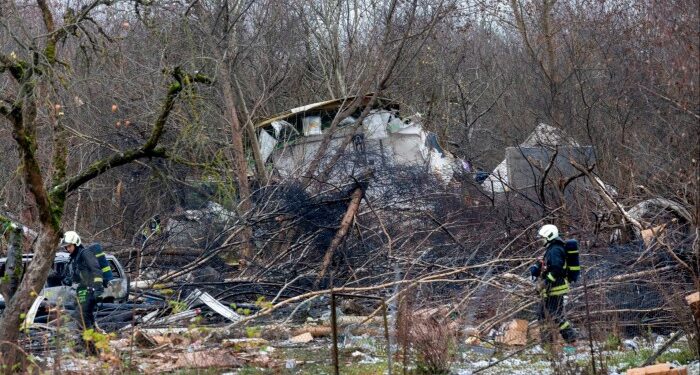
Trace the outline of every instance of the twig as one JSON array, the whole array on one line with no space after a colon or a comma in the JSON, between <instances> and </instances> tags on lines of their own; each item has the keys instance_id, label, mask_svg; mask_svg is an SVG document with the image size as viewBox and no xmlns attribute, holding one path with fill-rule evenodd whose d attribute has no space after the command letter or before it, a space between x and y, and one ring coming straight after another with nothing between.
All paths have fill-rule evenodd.
<instances>
[{"instance_id":1,"label":"twig","mask_svg":"<svg viewBox=\"0 0 700 375\"><path fill-rule=\"evenodd\" d=\"M675 333L672 337L670 337L668 341L645 361L641 367L651 365L656 359L659 356L669 348L674 343L681 337L684 332L683 330L679 330L679 331Z\"/></svg>"}]
</instances>

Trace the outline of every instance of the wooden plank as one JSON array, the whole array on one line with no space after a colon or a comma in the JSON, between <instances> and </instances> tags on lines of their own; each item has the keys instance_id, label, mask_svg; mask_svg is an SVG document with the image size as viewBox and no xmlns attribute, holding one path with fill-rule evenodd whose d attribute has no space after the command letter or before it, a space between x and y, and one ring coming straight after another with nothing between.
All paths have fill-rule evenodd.
<instances>
[{"instance_id":1,"label":"wooden plank","mask_svg":"<svg viewBox=\"0 0 700 375\"><path fill-rule=\"evenodd\" d=\"M503 336L497 337L496 341L507 345L522 346L527 345L528 320L514 319L508 323Z\"/></svg>"},{"instance_id":2,"label":"wooden plank","mask_svg":"<svg viewBox=\"0 0 700 375\"><path fill-rule=\"evenodd\" d=\"M629 369L627 370L626 375L687 375L687 367L675 368L669 363L662 364L658 364L639 368Z\"/></svg>"}]
</instances>

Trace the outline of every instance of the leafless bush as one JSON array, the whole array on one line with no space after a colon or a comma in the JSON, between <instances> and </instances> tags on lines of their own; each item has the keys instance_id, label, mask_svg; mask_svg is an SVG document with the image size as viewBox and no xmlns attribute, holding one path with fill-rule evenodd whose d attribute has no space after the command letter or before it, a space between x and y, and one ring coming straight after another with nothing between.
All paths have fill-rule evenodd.
<instances>
[{"instance_id":1,"label":"leafless bush","mask_svg":"<svg viewBox=\"0 0 700 375\"><path fill-rule=\"evenodd\" d=\"M448 374L451 366L457 358L458 350L458 323L449 320L445 314L447 309L424 309L418 310L410 303L414 298L406 297L400 305L397 318L397 338L405 369L410 360L415 366L418 374Z\"/></svg>"}]
</instances>

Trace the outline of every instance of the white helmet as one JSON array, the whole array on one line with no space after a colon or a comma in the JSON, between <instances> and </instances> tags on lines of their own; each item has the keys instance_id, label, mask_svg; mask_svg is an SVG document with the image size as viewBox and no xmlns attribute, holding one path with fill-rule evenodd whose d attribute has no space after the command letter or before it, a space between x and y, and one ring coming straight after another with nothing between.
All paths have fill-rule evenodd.
<instances>
[{"instance_id":1,"label":"white helmet","mask_svg":"<svg viewBox=\"0 0 700 375\"><path fill-rule=\"evenodd\" d=\"M540 228L539 233L538 231L539 236L543 238L547 242L549 242L553 240L559 236L559 234L558 230L556 226L551 224L546 224Z\"/></svg>"},{"instance_id":2,"label":"white helmet","mask_svg":"<svg viewBox=\"0 0 700 375\"><path fill-rule=\"evenodd\" d=\"M76 246L80 246L81 244L81 239L77 232L73 231L68 231L64 233L64 235L61 240L61 245L59 246L63 247L69 244L72 244Z\"/></svg>"}]
</instances>

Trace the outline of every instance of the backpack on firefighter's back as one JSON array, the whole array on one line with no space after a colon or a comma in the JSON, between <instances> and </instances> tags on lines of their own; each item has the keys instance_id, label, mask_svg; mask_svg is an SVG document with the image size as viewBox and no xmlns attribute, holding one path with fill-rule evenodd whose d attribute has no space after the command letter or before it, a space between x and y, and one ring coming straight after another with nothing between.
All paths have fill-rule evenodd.
<instances>
[{"instance_id":1,"label":"backpack on firefighter's back","mask_svg":"<svg viewBox=\"0 0 700 375\"><path fill-rule=\"evenodd\" d=\"M566 277L569 282L577 282L579 278L581 269L580 265L579 256L579 245L576 239L566 240L564 248L566 252Z\"/></svg>"}]
</instances>

